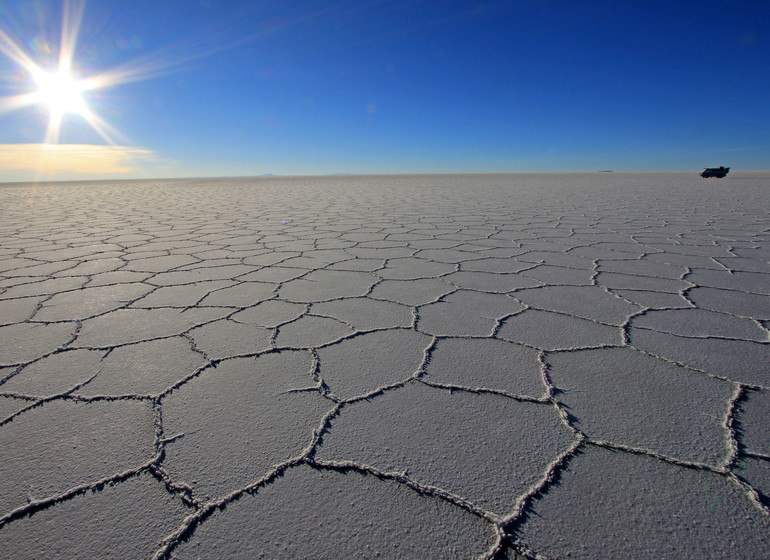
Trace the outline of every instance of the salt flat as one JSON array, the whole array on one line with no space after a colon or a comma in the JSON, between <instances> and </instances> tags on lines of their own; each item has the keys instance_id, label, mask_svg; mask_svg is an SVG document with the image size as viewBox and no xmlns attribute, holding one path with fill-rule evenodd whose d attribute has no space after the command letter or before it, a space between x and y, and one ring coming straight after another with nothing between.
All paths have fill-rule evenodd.
<instances>
[{"instance_id":1,"label":"salt flat","mask_svg":"<svg viewBox=\"0 0 770 560\"><path fill-rule=\"evenodd\" d=\"M402 176L174 180L0 185L0 557L5 558L615 558L767 558L770 529L770 173L735 173L722 180L703 180L695 173Z\"/></svg>"}]
</instances>

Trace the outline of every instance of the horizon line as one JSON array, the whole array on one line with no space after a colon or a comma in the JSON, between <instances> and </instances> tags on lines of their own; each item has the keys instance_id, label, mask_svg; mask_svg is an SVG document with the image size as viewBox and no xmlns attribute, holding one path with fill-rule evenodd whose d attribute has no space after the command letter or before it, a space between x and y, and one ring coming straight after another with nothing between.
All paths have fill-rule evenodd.
<instances>
[{"instance_id":1,"label":"horizon line","mask_svg":"<svg viewBox=\"0 0 770 560\"><path fill-rule=\"evenodd\" d=\"M110 182L183 180L202 179L261 179L265 180L283 178L328 178L394 176L437 176L460 175L555 175L578 174L605 174L610 173L625 174L700 173L694 169L686 170L652 170L640 171L618 170L570 171L501 171L479 172L426 172L404 173L395 172L391 173L367 173L343 172L320 174L278 174L268 173L253 175L231 175L169 176L129 178L117 178L113 177L99 178L85 178L16 181L0 181L0 185L28 184L71 183ZM736 172L766 172L770 173L770 169L741 169Z\"/></svg>"}]
</instances>

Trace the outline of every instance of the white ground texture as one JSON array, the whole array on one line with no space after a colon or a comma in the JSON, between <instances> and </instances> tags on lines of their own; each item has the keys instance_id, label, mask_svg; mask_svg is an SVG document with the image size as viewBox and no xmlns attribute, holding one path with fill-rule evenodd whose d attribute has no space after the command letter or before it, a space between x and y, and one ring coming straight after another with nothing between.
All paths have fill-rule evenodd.
<instances>
[{"instance_id":1,"label":"white ground texture","mask_svg":"<svg viewBox=\"0 0 770 560\"><path fill-rule=\"evenodd\" d=\"M770 522L770 173L752 172L706 181L694 173L418 176L229 179L0 185L0 559L484 558L488 559L627 558L769 558Z\"/></svg>"}]
</instances>

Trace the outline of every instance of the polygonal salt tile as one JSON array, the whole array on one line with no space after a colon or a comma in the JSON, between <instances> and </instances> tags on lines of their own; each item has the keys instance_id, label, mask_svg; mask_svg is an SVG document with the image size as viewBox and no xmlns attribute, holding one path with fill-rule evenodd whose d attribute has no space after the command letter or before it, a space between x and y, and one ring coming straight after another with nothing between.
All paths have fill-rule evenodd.
<instances>
[{"instance_id":1,"label":"polygonal salt tile","mask_svg":"<svg viewBox=\"0 0 770 560\"><path fill-rule=\"evenodd\" d=\"M32 282L26 282L22 284L9 287L0 295L0 300L11 299L23 297L46 296L72 290L76 290L82 287L88 280L82 277L64 277Z\"/></svg>"},{"instance_id":2,"label":"polygonal salt tile","mask_svg":"<svg viewBox=\"0 0 770 560\"><path fill-rule=\"evenodd\" d=\"M255 270L255 267L240 264L205 268L200 268L193 270L183 270L159 273L152 277L150 281L153 285L166 286L188 284L193 284L198 282L214 280L231 280L235 278L249 273Z\"/></svg>"},{"instance_id":3,"label":"polygonal salt tile","mask_svg":"<svg viewBox=\"0 0 770 560\"><path fill-rule=\"evenodd\" d=\"M28 516L13 521L0 530L0 548L11 553L15 559L31 559L64 560L74 558L148 558L152 556L165 536L175 530L190 512L178 498L169 493L161 483L148 474L143 474L113 485L108 485L99 490L89 491Z\"/></svg>"},{"instance_id":4,"label":"polygonal salt tile","mask_svg":"<svg viewBox=\"0 0 770 560\"><path fill-rule=\"evenodd\" d=\"M271 298L274 294L276 288L275 284L255 282L242 282L233 286L211 292L198 304L201 306L215 306L248 307L257 304Z\"/></svg>"},{"instance_id":5,"label":"polygonal salt tile","mask_svg":"<svg viewBox=\"0 0 770 560\"><path fill-rule=\"evenodd\" d=\"M387 263L384 269L378 271L377 275L384 279L399 279L404 280L426 278L435 278L447 273L452 272L456 269L455 265L436 262L418 258L408 257L406 258L390 259Z\"/></svg>"},{"instance_id":6,"label":"polygonal salt tile","mask_svg":"<svg viewBox=\"0 0 770 560\"><path fill-rule=\"evenodd\" d=\"M349 247L346 252L357 258L368 259L379 259L383 260L388 259L414 256L414 252L413 248L401 247L373 248L368 248L364 246Z\"/></svg>"},{"instance_id":7,"label":"polygonal salt tile","mask_svg":"<svg viewBox=\"0 0 770 560\"><path fill-rule=\"evenodd\" d=\"M166 286L157 288L151 293L131 305L135 308L174 307L191 307L195 305L209 294L215 290L233 285L233 281L229 280L219 280L215 281L201 282L196 284L177 286Z\"/></svg>"},{"instance_id":8,"label":"polygonal salt tile","mask_svg":"<svg viewBox=\"0 0 770 560\"><path fill-rule=\"evenodd\" d=\"M21 323L12 325L0 327L0 365L8 365L24 363L43 356L61 347L72 339L76 331L76 323L47 324L35 323Z\"/></svg>"},{"instance_id":9,"label":"polygonal salt tile","mask_svg":"<svg viewBox=\"0 0 770 560\"><path fill-rule=\"evenodd\" d=\"M612 325L620 326L626 322L629 316L640 311L643 307L632 304L617 297L596 286L546 286L538 288L517 291L515 297L528 305L545 310L558 312Z\"/></svg>"},{"instance_id":10,"label":"polygonal salt tile","mask_svg":"<svg viewBox=\"0 0 770 560\"><path fill-rule=\"evenodd\" d=\"M28 266L34 266L40 263L31 259L23 258L16 258L12 257L10 258L0 258L0 273L11 270L15 270L22 269Z\"/></svg>"},{"instance_id":11,"label":"polygonal salt tile","mask_svg":"<svg viewBox=\"0 0 770 560\"><path fill-rule=\"evenodd\" d=\"M558 390L556 399L565 405L572 418L573 425L591 438L650 450L682 460L709 464L716 468L720 468L728 455L727 434L723 424L734 389L731 383L696 373L627 348L607 348L550 354L547 358L553 383Z\"/></svg>"},{"instance_id":12,"label":"polygonal salt tile","mask_svg":"<svg viewBox=\"0 0 770 560\"><path fill-rule=\"evenodd\" d=\"M641 258L645 253L645 248L633 243L624 243L596 242L589 246L581 244L570 250L570 254L589 257L598 260L633 260Z\"/></svg>"},{"instance_id":13,"label":"polygonal salt tile","mask_svg":"<svg viewBox=\"0 0 770 560\"><path fill-rule=\"evenodd\" d=\"M98 258L79 263L77 266L55 273L54 276L90 276L119 269L127 263L119 258Z\"/></svg>"},{"instance_id":14,"label":"polygonal salt tile","mask_svg":"<svg viewBox=\"0 0 770 560\"><path fill-rule=\"evenodd\" d=\"M714 338L699 338L681 337L670 334L635 328L630 328L629 333L629 343L636 348L671 361L684 364L709 373L730 379L736 382L770 388L770 344L739 340L729 340Z\"/></svg>"},{"instance_id":15,"label":"polygonal salt tile","mask_svg":"<svg viewBox=\"0 0 770 560\"><path fill-rule=\"evenodd\" d=\"M749 484L758 494L759 499L766 507L770 507L770 460L749 456L742 456L732 471Z\"/></svg>"},{"instance_id":16,"label":"polygonal salt tile","mask_svg":"<svg viewBox=\"0 0 770 560\"><path fill-rule=\"evenodd\" d=\"M274 284L291 281L307 274L307 270L302 268L278 266L270 266L249 273L239 278L239 280L251 282L274 283Z\"/></svg>"},{"instance_id":17,"label":"polygonal salt tile","mask_svg":"<svg viewBox=\"0 0 770 560\"><path fill-rule=\"evenodd\" d=\"M28 499L38 500L60 494L73 487L93 482L146 463L154 456L155 416L150 403L128 400L89 403L57 400L49 402L16 416L13 421L0 428L0 446L3 450L3 459L0 463L0 516L27 504Z\"/></svg>"},{"instance_id":18,"label":"polygonal salt tile","mask_svg":"<svg viewBox=\"0 0 770 560\"><path fill-rule=\"evenodd\" d=\"M277 300L269 300L238 312L232 315L231 319L236 322L256 325L267 328L273 328L296 319L303 315L306 311L308 305L288 302Z\"/></svg>"},{"instance_id":19,"label":"polygonal salt tile","mask_svg":"<svg viewBox=\"0 0 770 560\"><path fill-rule=\"evenodd\" d=\"M714 260L705 256L687 255L670 252L670 249L676 245L669 243L668 245L658 244L668 252L656 253L652 253L645 256L646 260L691 268L722 271L725 269Z\"/></svg>"},{"instance_id":20,"label":"polygonal salt tile","mask_svg":"<svg viewBox=\"0 0 770 560\"><path fill-rule=\"evenodd\" d=\"M313 386L312 358L309 352L285 351L252 358L241 358L228 361L205 371L175 391L163 401L164 432L169 436L185 434L166 446L166 458L163 464L174 480L183 481L193 486L196 495L204 499L220 497L254 482L267 474L272 467L300 454L311 441L313 430L317 428L325 414L332 409L333 403L314 392L288 393L290 389Z\"/></svg>"},{"instance_id":21,"label":"polygonal salt tile","mask_svg":"<svg viewBox=\"0 0 770 560\"><path fill-rule=\"evenodd\" d=\"M158 395L178 381L192 374L206 362L202 355L192 350L190 341L183 337L173 337L120 347L113 350L103 359L97 377L82 388L78 389L74 394L87 396L104 395L114 396L133 395Z\"/></svg>"},{"instance_id":22,"label":"polygonal salt tile","mask_svg":"<svg viewBox=\"0 0 770 560\"><path fill-rule=\"evenodd\" d=\"M256 241L257 236L253 234L245 234L243 235L237 235L231 236L226 239L226 244L224 239L222 245L228 247L239 246L237 247L250 246L257 248L261 247Z\"/></svg>"},{"instance_id":23,"label":"polygonal salt tile","mask_svg":"<svg viewBox=\"0 0 770 560\"><path fill-rule=\"evenodd\" d=\"M345 323L357 330L364 330L411 326L413 319L411 308L404 305L388 301L371 299L366 297L360 298L349 298L312 304L311 312L315 315L332 317Z\"/></svg>"},{"instance_id":24,"label":"polygonal salt tile","mask_svg":"<svg viewBox=\"0 0 770 560\"><path fill-rule=\"evenodd\" d=\"M299 272L324 268L335 261L333 259L331 262L326 258L318 256L313 252L304 256L292 257L281 263L281 266L290 269L302 269L297 272ZM344 260L352 258L348 255L343 253L343 255L336 260ZM262 269L265 270L269 270L279 267L270 267L270 269Z\"/></svg>"},{"instance_id":25,"label":"polygonal salt tile","mask_svg":"<svg viewBox=\"0 0 770 560\"><path fill-rule=\"evenodd\" d=\"M320 374L335 396L344 399L372 392L378 388L405 380L416 372L424 358L425 349L429 346L432 338L411 330L399 329L369 333L351 338L319 350L320 366Z\"/></svg>"},{"instance_id":26,"label":"polygonal salt tile","mask_svg":"<svg viewBox=\"0 0 770 560\"><path fill-rule=\"evenodd\" d=\"M729 258L734 256L727 246L720 246L714 243L710 236L689 236L686 234L682 237L685 241L670 246L665 248L666 252L678 253L690 257L706 257L718 259Z\"/></svg>"},{"instance_id":27,"label":"polygonal salt tile","mask_svg":"<svg viewBox=\"0 0 770 560\"><path fill-rule=\"evenodd\" d=\"M617 452L588 446L584 451L570 461L556 483L531 503L523 524L517 527L516 533L529 548L550 558L636 558L640 559L685 558L754 558L766 555L770 518L751 503L747 495L725 477L708 471L674 466L648 456Z\"/></svg>"},{"instance_id":28,"label":"polygonal salt tile","mask_svg":"<svg viewBox=\"0 0 770 560\"><path fill-rule=\"evenodd\" d=\"M276 347L311 348L327 344L354 333L352 327L332 318L307 315L292 322L279 327L275 341Z\"/></svg>"},{"instance_id":29,"label":"polygonal salt tile","mask_svg":"<svg viewBox=\"0 0 770 560\"><path fill-rule=\"evenodd\" d=\"M509 258L500 258L490 257L461 263L460 268L463 271L489 272L495 273L515 273L531 267L531 263L521 263Z\"/></svg>"},{"instance_id":30,"label":"polygonal salt tile","mask_svg":"<svg viewBox=\"0 0 770 560\"><path fill-rule=\"evenodd\" d=\"M143 282L152 276L152 273L117 270L115 271L102 273L91 276L87 284L88 287L105 286L109 285L135 283ZM84 278L79 280L83 282Z\"/></svg>"},{"instance_id":31,"label":"polygonal salt tile","mask_svg":"<svg viewBox=\"0 0 770 560\"><path fill-rule=\"evenodd\" d=\"M688 291L687 297L700 308L747 317L752 317L758 319L770 319L770 297L763 295L725 289L704 287L699 286Z\"/></svg>"},{"instance_id":32,"label":"polygonal salt tile","mask_svg":"<svg viewBox=\"0 0 770 560\"><path fill-rule=\"evenodd\" d=\"M153 238L151 235L136 233L126 233L110 238L109 241L114 244L126 244L131 245L136 244L140 244L143 242L148 241ZM114 245L117 247L119 245Z\"/></svg>"},{"instance_id":33,"label":"polygonal salt tile","mask_svg":"<svg viewBox=\"0 0 770 560\"><path fill-rule=\"evenodd\" d=\"M425 379L434 382L465 387L495 389L514 394L540 398L545 397L545 387L542 382L541 365L538 360L539 351L506 341L491 339L466 339L446 338L438 341L427 364Z\"/></svg>"},{"instance_id":34,"label":"polygonal salt tile","mask_svg":"<svg viewBox=\"0 0 770 560\"><path fill-rule=\"evenodd\" d=\"M120 309L99 317L85 320L73 346L80 347L106 347L178 335L187 331L197 325L216 320L227 314L229 310L214 308L194 308L182 310L181 309Z\"/></svg>"},{"instance_id":35,"label":"polygonal salt tile","mask_svg":"<svg viewBox=\"0 0 770 560\"><path fill-rule=\"evenodd\" d=\"M534 263L583 269L590 270L594 270L594 262L592 258L575 255L572 253L553 251L529 251L516 257L516 260L527 263Z\"/></svg>"},{"instance_id":36,"label":"polygonal salt tile","mask_svg":"<svg viewBox=\"0 0 770 560\"><path fill-rule=\"evenodd\" d=\"M17 277L11 278L7 278L0 276L0 297L11 288L24 287L45 282L45 281L38 278ZM16 297L27 297L27 293L22 295ZM82 279L79 283L85 283Z\"/></svg>"},{"instance_id":37,"label":"polygonal salt tile","mask_svg":"<svg viewBox=\"0 0 770 560\"><path fill-rule=\"evenodd\" d=\"M442 488L488 511L501 516L512 512L518 498L543 476L548 464L569 448L573 441L570 431L562 424L557 413L551 405L518 401L494 394L480 394L431 388L419 383L413 383L366 401L360 401L343 408L338 417L334 418L317 454L319 460L351 461L372 466L382 471L404 473L418 483Z\"/></svg>"},{"instance_id":38,"label":"polygonal salt tile","mask_svg":"<svg viewBox=\"0 0 770 560\"><path fill-rule=\"evenodd\" d=\"M227 258L208 259L200 262L197 262L187 265L174 269L178 271L189 271L223 267L240 265L241 263L240 258L229 257Z\"/></svg>"},{"instance_id":39,"label":"polygonal salt tile","mask_svg":"<svg viewBox=\"0 0 770 560\"><path fill-rule=\"evenodd\" d=\"M192 252L188 252L188 254L198 259L203 260L223 258L230 256L232 256L230 251L226 249L216 249L213 248L204 250Z\"/></svg>"},{"instance_id":40,"label":"polygonal salt tile","mask_svg":"<svg viewBox=\"0 0 770 560\"><path fill-rule=\"evenodd\" d=\"M538 281L516 273L498 273L467 271L458 271L443 277L444 280L460 288L495 293L506 293L516 289L537 286L541 283Z\"/></svg>"},{"instance_id":41,"label":"polygonal salt tile","mask_svg":"<svg viewBox=\"0 0 770 560\"><path fill-rule=\"evenodd\" d=\"M474 240L474 244L493 250L508 249L518 250L519 254L524 252L515 241L499 239L492 236L489 238L478 238Z\"/></svg>"},{"instance_id":42,"label":"polygonal salt tile","mask_svg":"<svg viewBox=\"0 0 770 560\"><path fill-rule=\"evenodd\" d=\"M751 452L764 454L770 456L770 425L767 420L770 416L770 390L757 391L757 390L746 391L745 397L739 402L737 418L737 425L739 440L743 447Z\"/></svg>"},{"instance_id":43,"label":"polygonal salt tile","mask_svg":"<svg viewBox=\"0 0 770 560\"><path fill-rule=\"evenodd\" d=\"M424 306L420 308L417 327L420 331L435 335L456 336L491 336L498 320L507 315L521 311L525 307L518 302L502 294L492 294L461 290L444 297L442 301Z\"/></svg>"},{"instance_id":44,"label":"polygonal salt tile","mask_svg":"<svg viewBox=\"0 0 770 560\"><path fill-rule=\"evenodd\" d=\"M169 255L166 251L152 251L146 250L140 245L137 246L130 248L126 250L123 258L128 262L136 260L145 259L155 257L164 257Z\"/></svg>"},{"instance_id":45,"label":"polygonal salt tile","mask_svg":"<svg viewBox=\"0 0 770 560\"><path fill-rule=\"evenodd\" d=\"M206 557L246 560L266 553L275 559L314 558L425 558L460 559L481 557L496 545L496 534L492 525L445 500L420 494L402 484L351 470L339 471L314 469L303 465L292 468L253 495L247 495L216 512L193 533L172 555L179 560Z\"/></svg>"},{"instance_id":46,"label":"polygonal salt tile","mask_svg":"<svg viewBox=\"0 0 770 560\"><path fill-rule=\"evenodd\" d=\"M16 397L0 395L0 421L1 421L27 407L35 401ZM4 385L0 385L0 391L4 391ZM1 376L4 372L0 371Z\"/></svg>"},{"instance_id":47,"label":"polygonal salt tile","mask_svg":"<svg viewBox=\"0 0 770 560\"><path fill-rule=\"evenodd\" d=\"M199 262L199 259L188 255L167 255L138 259L133 259L126 264L124 270L128 270L142 272L162 272L171 270L192 263Z\"/></svg>"},{"instance_id":48,"label":"polygonal salt tile","mask_svg":"<svg viewBox=\"0 0 770 560\"><path fill-rule=\"evenodd\" d=\"M600 272L596 277L596 282L600 286L612 289L623 289L657 291L672 293L678 293L693 285L685 281L666 278L633 275L605 272Z\"/></svg>"},{"instance_id":49,"label":"polygonal salt tile","mask_svg":"<svg viewBox=\"0 0 770 560\"><path fill-rule=\"evenodd\" d=\"M12 392L33 396L42 397L60 394L70 390L94 376L100 370L100 362L105 352L81 349L56 353L26 366L17 374L0 387L3 391Z\"/></svg>"},{"instance_id":50,"label":"polygonal salt tile","mask_svg":"<svg viewBox=\"0 0 770 560\"><path fill-rule=\"evenodd\" d=\"M307 258L319 263L329 264L347 260L352 257L345 250L330 248L319 248L308 252L307 252L301 257L296 258ZM319 233L317 231L315 237L320 241L323 236ZM325 243L328 244L340 240L326 240ZM344 248L349 245L344 244ZM291 261L295 263L298 261Z\"/></svg>"},{"instance_id":51,"label":"polygonal salt tile","mask_svg":"<svg viewBox=\"0 0 770 560\"><path fill-rule=\"evenodd\" d=\"M412 249L450 249L456 247L459 243L453 240L437 239L432 239L420 237L418 237L411 239L406 239L409 243L409 247ZM409 234L409 237L414 237L415 234Z\"/></svg>"},{"instance_id":52,"label":"polygonal salt tile","mask_svg":"<svg viewBox=\"0 0 770 560\"><path fill-rule=\"evenodd\" d=\"M79 263L68 261L64 261L62 262L57 262L43 263L18 269L7 270L3 272L3 276L8 277L14 277L18 276L27 277L33 277L37 276L42 277L47 277L57 272L73 268Z\"/></svg>"},{"instance_id":53,"label":"polygonal salt tile","mask_svg":"<svg viewBox=\"0 0 770 560\"><path fill-rule=\"evenodd\" d=\"M521 262L516 261L515 258L526 252L524 249L518 249L506 247L491 248L487 247L487 248L474 251L478 256L484 258L511 260L511 266L518 264L522 266L519 270L532 266L531 263ZM476 270L473 268L469 268L468 266L472 261L468 261L459 264L462 270ZM501 271L489 270L485 272L505 272L507 271ZM516 272L516 270L510 270L509 272Z\"/></svg>"},{"instance_id":54,"label":"polygonal salt tile","mask_svg":"<svg viewBox=\"0 0 770 560\"><path fill-rule=\"evenodd\" d=\"M564 349L573 349L622 344L622 334L619 328L601 324L569 315L532 309L528 309L522 312L506 319L497 334L498 338L531 346L548 351Z\"/></svg>"},{"instance_id":55,"label":"polygonal salt tile","mask_svg":"<svg viewBox=\"0 0 770 560\"><path fill-rule=\"evenodd\" d=\"M326 267L329 270L354 271L363 271L372 272L383 268L385 261L380 259L353 258L348 260L332 264Z\"/></svg>"},{"instance_id":56,"label":"polygonal salt tile","mask_svg":"<svg viewBox=\"0 0 770 560\"><path fill-rule=\"evenodd\" d=\"M598 271L635 275L647 276L659 278L666 278L678 280L687 272L687 268L676 265L672 265L646 259L638 260L623 260L619 261L603 260L599 263Z\"/></svg>"},{"instance_id":57,"label":"polygonal salt tile","mask_svg":"<svg viewBox=\"0 0 770 560\"><path fill-rule=\"evenodd\" d=\"M755 322L751 320L701 309L678 309L672 310L650 311L633 319L631 324L636 327L683 336L698 337L736 338L761 342L768 342L768 333Z\"/></svg>"},{"instance_id":58,"label":"polygonal salt tile","mask_svg":"<svg viewBox=\"0 0 770 560\"><path fill-rule=\"evenodd\" d=\"M246 257L242 260L243 264L261 266L272 266L295 256L299 256L300 252L284 251L269 251L262 254Z\"/></svg>"},{"instance_id":59,"label":"polygonal salt tile","mask_svg":"<svg viewBox=\"0 0 770 560\"><path fill-rule=\"evenodd\" d=\"M423 249L414 255L420 258L443 263L453 264L482 258L480 256L468 251L462 251L454 249Z\"/></svg>"},{"instance_id":60,"label":"polygonal salt tile","mask_svg":"<svg viewBox=\"0 0 770 560\"><path fill-rule=\"evenodd\" d=\"M376 299L389 301L411 306L416 306L432 302L457 289L439 279L418 279L416 280L385 280L377 284L372 290L370 297Z\"/></svg>"},{"instance_id":61,"label":"polygonal salt tile","mask_svg":"<svg viewBox=\"0 0 770 560\"><path fill-rule=\"evenodd\" d=\"M24 298L5 300L0 300L0 326L11 325L11 324L24 322L30 318L37 308L37 305L45 298L41 297L28 297Z\"/></svg>"},{"instance_id":62,"label":"polygonal salt tile","mask_svg":"<svg viewBox=\"0 0 770 560\"><path fill-rule=\"evenodd\" d=\"M678 293L672 293L641 290L611 289L610 292L619 297L641 306L653 309L672 308L689 308L693 305Z\"/></svg>"},{"instance_id":63,"label":"polygonal salt tile","mask_svg":"<svg viewBox=\"0 0 770 560\"><path fill-rule=\"evenodd\" d=\"M770 275L766 273L752 272L731 272L720 270L695 270L685 278L698 286L703 286L733 290L765 295L770 294Z\"/></svg>"},{"instance_id":64,"label":"polygonal salt tile","mask_svg":"<svg viewBox=\"0 0 770 560\"><path fill-rule=\"evenodd\" d=\"M770 273L770 262L761 258L735 257L725 257L719 259L719 262L724 265L732 271L755 272Z\"/></svg>"},{"instance_id":65,"label":"polygonal salt tile","mask_svg":"<svg viewBox=\"0 0 770 560\"><path fill-rule=\"evenodd\" d=\"M64 321L81 320L96 316L123 307L140 298L152 290L151 286L139 283L94 287L88 287L78 290L55 295L44 303L38 312L34 315L33 320L38 321Z\"/></svg>"},{"instance_id":66,"label":"polygonal salt tile","mask_svg":"<svg viewBox=\"0 0 770 560\"><path fill-rule=\"evenodd\" d=\"M279 290L279 297L293 302L317 302L337 299L343 297L353 297L365 295L376 281L374 275L364 272L355 272L318 270L309 273L302 278L286 282Z\"/></svg>"},{"instance_id":67,"label":"polygonal salt tile","mask_svg":"<svg viewBox=\"0 0 770 560\"><path fill-rule=\"evenodd\" d=\"M209 359L219 359L256 353L270 348L270 342L272 335L272 330L263 328L248 324L234 322L227 319L222 319L194 329L189 333L195 343L196 348L205 353Z\"/></svg>"},{"instance_id":68,"label":"polygonal salt tile","mask_svg":"<svg viewBox=\"0 0 770 560\"><path fill-rule=\"evenodd\" d=\"M588 286L592 285L593 275L594 274L592 270L546 265L539 265L520 272L523 276L530 277L547 285L583 285Z\"/></svg>"}]
</instances>

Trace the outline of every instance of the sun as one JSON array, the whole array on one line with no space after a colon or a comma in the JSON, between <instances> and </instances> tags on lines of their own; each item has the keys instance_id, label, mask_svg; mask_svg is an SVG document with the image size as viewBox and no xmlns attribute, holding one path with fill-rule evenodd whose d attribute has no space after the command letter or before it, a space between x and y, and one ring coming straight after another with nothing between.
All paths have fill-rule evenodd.
<instances>
[{"instance_id":1,"label":"sun","mask_svg":"<svg viewBox=\"0 0 770 560\"><path fill-rule=\"evenodd\" d=\"M45 42L44 52L54 56L58 49L58 65L52 67L50 57L45 57L45 65L34 59L35 55L26 51L23 42L16 40L0 27L0 53L11 59L28 78L25 83L28 87L26 92L0 98L0 114L30 106L40 106L48 111L48 122L44 140L45 144L58 144L63 121L68 114L77 116L84 121L110 145L117 145L116 139L125 144L130 143L123 135L100 117L90 107L86 95L94 91L114 86L118 84L145 79L148 75L142 64L127 65L104 73L94 75L85 70L82 78L75 63L74 58L80 25L83 16L85 0L63 0L62 28L59 49Z\"/></svg>"},{"instance_id":2,"label":"sun","mask_svg":"<svg viewBox=\"0 0 770 560\"><path fill-rule=\"evenodd\" d=\"M49 72L38 70L33 73L33 79L37 87L36 93L40 103L48 106L52 115L62 115L66 113L74 113L82 116L87 113L87 107L83 98L82 93L87 89L85 82L77 81L67 69L60 68L54 72Z\"/></svg>"},{"instance_id":3,"label":"sun","mask_svg":"<svg viewBox=\"0 0 770 560\"><path fill-rule=\"evenodd\" d=\"M119 142L126 146L132 142L98 115L90 106L91 96L100 99L101 105L105 105L106 96L99 97L98 91L128 83L141 81L161 76L184 63L197 59L231 46L217 46L200 51L200 46L195 42L172 55L153 54L127 61L116 67L97 73L90 68L78 64L75 58L79 32L85 9L85 0L62 0L62 17L58 48L45 42L35 47L35 53L24 47L31 42L12 37L0 23L0 54L10 59L18 67L11 71L13 89L24 89L9 96L0 96L0 116L7 112L37 106L47 109L48 119L44 140L45 144L58 144L62 127L67 115L74 115L89 125L107 144L115 145ZM5 89L6 74L4 66L0 71L0 92ZM58 63L53 61L58 53Z\"/></svg>"}]
</instances>

